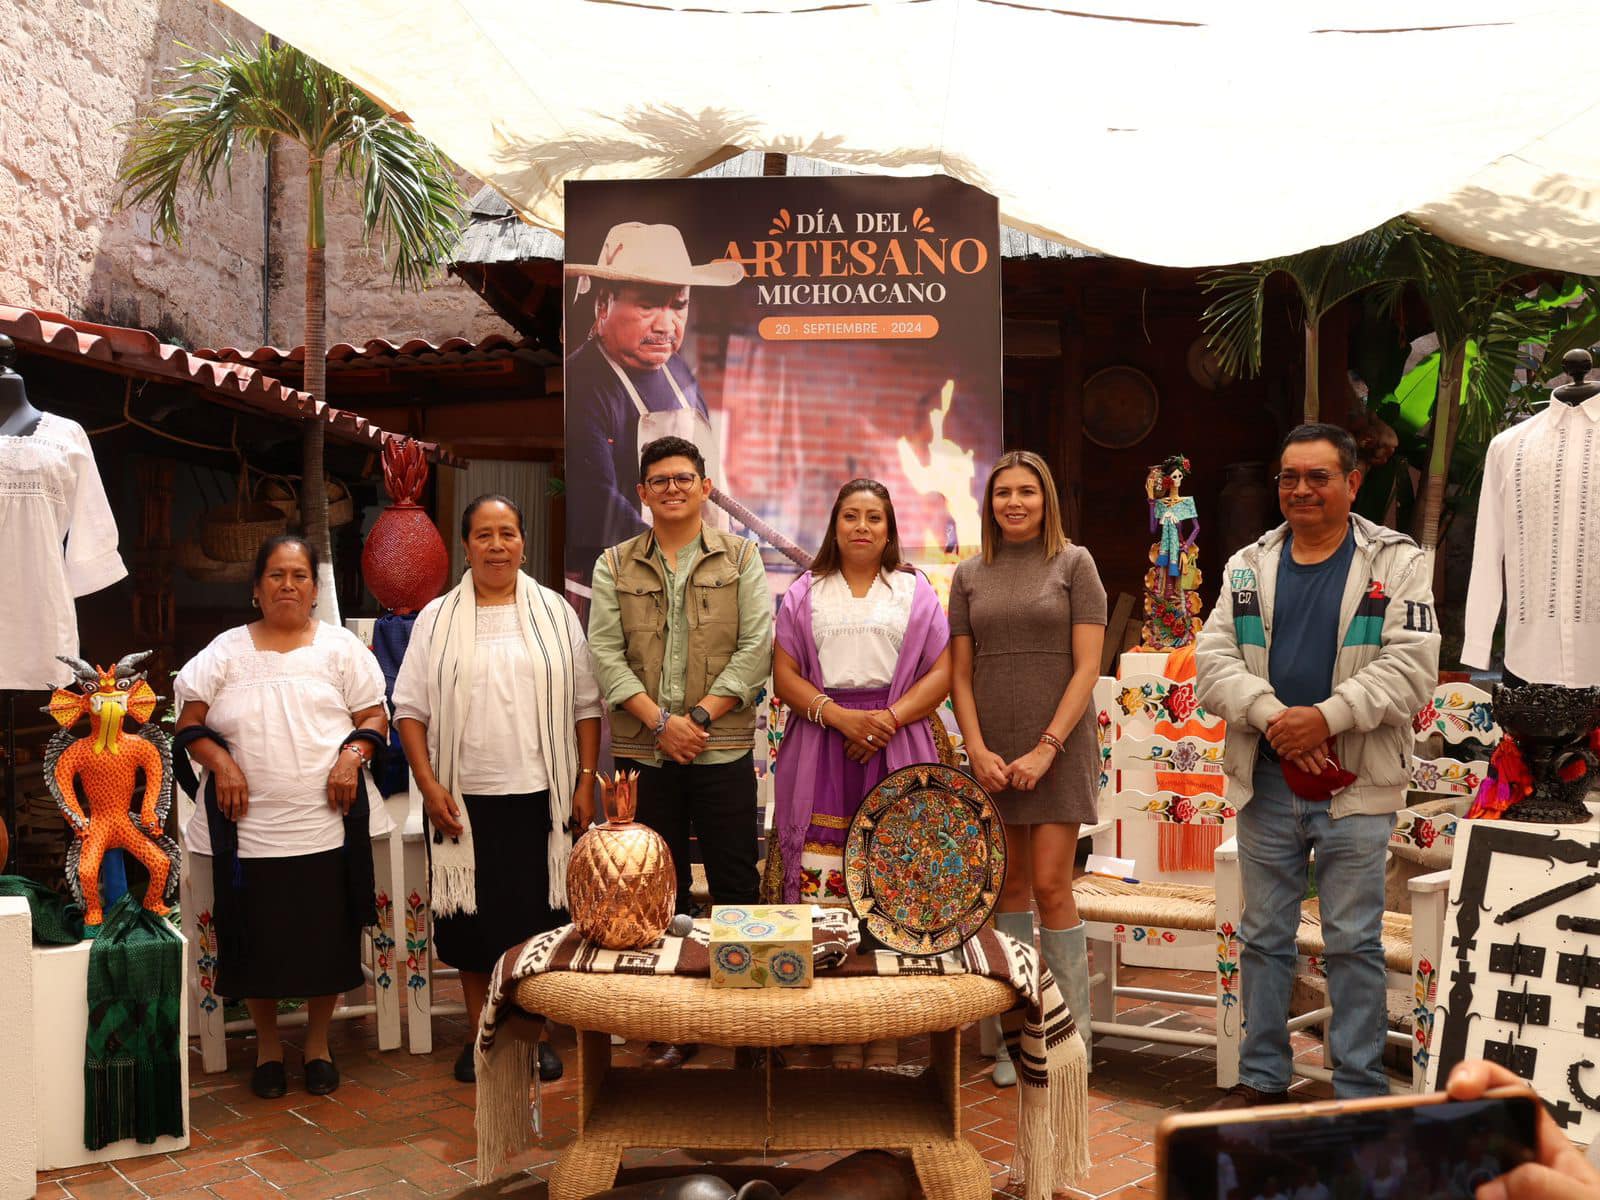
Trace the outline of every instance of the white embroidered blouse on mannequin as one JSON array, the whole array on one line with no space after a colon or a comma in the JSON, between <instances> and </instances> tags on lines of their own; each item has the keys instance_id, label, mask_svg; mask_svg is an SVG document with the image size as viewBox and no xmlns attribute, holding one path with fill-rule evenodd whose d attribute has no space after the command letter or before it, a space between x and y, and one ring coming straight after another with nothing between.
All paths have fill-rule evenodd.
<instances>
[{"instance_id":1,"label":"white embroidered blouse on mannequin","mask_svg":"<svg viewBox=\"0 0 1600 1200\"><path fill-rule=\"evenodd\" d=\"M1574 687L1600 684L1600 394L1575 406L1554 400L1542 412L1499 434L1488 447L1479 504L1461 662L1474 667L1487 668L1503 595L1506 603L1505 667L1525 680Z\"/></svg>"},{"instance_id":2,"label":"white embroidered blouse on mannequin","mask_svg":"<svg viewBox=\"0 0 1600 1200\"><path fill-rule=\"evenodd\" d=\"M37 690L67 682L71 673L55 656L80 654L74 598L99 591L128 575L118 552L118 533L86 432L75 421L46 412L31 435L0 437L0 689Z\"/></svg>"}]
</instances>

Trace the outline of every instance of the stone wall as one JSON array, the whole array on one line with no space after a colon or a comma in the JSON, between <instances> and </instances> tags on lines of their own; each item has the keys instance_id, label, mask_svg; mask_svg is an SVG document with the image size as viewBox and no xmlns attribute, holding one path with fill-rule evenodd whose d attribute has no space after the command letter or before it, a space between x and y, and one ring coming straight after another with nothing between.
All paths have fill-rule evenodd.
<instances>
[{"instance_id":1,"label":"stone wall","mask_svg":"<svg viewBox=\"0 0 1600 1200\"><path fill-rule=\"evenodd\" d=\"M129 122L182 51L176 41L210 50L228 35L253 40L260 32L213 0L9 0L0 7L0 302L47 309L96 320L147 327L190 346L254 346L263 340L263 260L270 261L270 341L289 346L302 341L304 195L293 152L275 153L270 235L263 232L264 162L255 152L241 152L233 166L231 182L210 199L186 190L180 205L185 241L175 248L154 240L148 210L113 211L120 189L115 177ZM330 340L478 337L507 328L464 286L453 279L418 295L395 289L378 254L363 251L356 195L348 183L329 209L328 306Z\"/></svg>"}]
</instances>

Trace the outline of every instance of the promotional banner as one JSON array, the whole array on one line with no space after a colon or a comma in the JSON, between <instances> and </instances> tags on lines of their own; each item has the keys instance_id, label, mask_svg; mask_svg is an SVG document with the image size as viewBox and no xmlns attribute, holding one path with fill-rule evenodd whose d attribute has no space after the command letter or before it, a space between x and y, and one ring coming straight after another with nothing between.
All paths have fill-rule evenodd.
<instances>
[{"instance_id":1,"label":"promotional banner","mask_svg":"<svg viewBox=\"0 0 1600 1200\"><path fill-rule=\"evenodd\" d=\"M661 435L685 436L702 450L715 491L706 516L720 527L758 538L775 596L810 563L840 485L860 475L882 481L892 494L904 555L929 571L943 595L955 562L977 551L980 537L980 490L1001 447L1001 314L998 210L995 198L946 176L914 178L822 177L572 182L567 187L565 327L566 563L569 597L585 612L592 567L601 550L644 530L646 515L636 493L640 447Z\"/></svg>"}]
</instances>

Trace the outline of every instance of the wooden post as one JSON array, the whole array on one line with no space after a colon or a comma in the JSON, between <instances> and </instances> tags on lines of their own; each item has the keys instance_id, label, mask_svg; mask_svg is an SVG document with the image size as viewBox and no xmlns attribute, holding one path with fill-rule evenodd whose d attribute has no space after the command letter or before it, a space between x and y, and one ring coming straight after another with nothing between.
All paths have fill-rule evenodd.
<instances>
[{"instance_id":1,"label":"wooden post","mask_svg":"<svg viewBox=\"0 0 1600 1200\"><path fill-rule=\"evenodd\" d=\"M1061 402L1056 420L1056 443L1061 476L1062 514L1068 537L1077 540L1081 531L1081 513L1084 493L1082 475L1083 453L1083 408L1084 362L1082 327L1080 318L1081 290L1071 283L1064 283L1060 322L1061 368Z\"/></svg>"}]
</instances>

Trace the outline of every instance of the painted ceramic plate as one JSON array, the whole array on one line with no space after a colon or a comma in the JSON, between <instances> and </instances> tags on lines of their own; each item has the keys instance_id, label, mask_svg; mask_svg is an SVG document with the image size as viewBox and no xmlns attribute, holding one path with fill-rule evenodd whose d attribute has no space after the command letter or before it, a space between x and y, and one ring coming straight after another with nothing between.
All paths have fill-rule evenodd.
<instances>
[{"instance_id":1,"label":"painted ceramic plate","mask_svg":"<svg viewBox=\"0 0 1600 1200\"><path fill-rule=\"evenodd\" d=\"M851 905L870 933L889 948L905 954L930 955L954 949L976 933L993 912L1006 879L1005 828L993 800L977 782L956 769L935 764L908 766L891 774L866 797L851 823L845 846L846 884Z\"/></svg>"}]
</instances>

